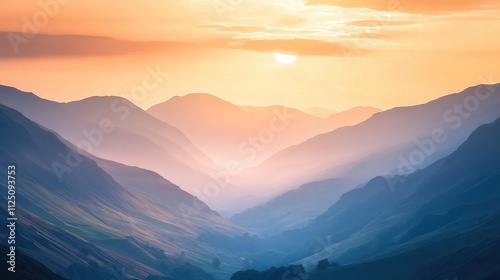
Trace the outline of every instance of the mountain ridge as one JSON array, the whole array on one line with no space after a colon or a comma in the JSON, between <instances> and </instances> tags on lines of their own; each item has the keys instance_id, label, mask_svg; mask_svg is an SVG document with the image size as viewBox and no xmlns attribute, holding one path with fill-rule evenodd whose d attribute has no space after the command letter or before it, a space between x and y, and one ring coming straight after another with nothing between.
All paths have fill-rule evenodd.
<instances>
[{"instance_id":1,"label":"mountain ridge","mask_svg":"<svg viewBox=\"0 0 500 280\"><path fill-rule=\"evenodd\" d=\"M187 260L179 263L174 256L184 251L191 262L201 266L220 277L241 265L227 250L224 260L227 272L218 271L206 263L220 251L207 243L194 243L198 235L210 232L231 236L243 234L245 230L230 223L193 196L153 172L97 158L77 149L59 136L28 119L13 109L0 104L0 131L9 138L2 138L0 153L5 161L15 164L20 175L17 182L17 214L23 217L23 225L18 229L19 250L37 259L59 274L65 275L72 264L71 273L86 273L92 271L102 273L109 273L87 265L92 261L105 266L117 265L129 268L131 274L144 278L152 274L157 275L175 273L169 269L176 268L196 271L196 266L185 267ZM54 162L65 162L69 154L75 161L72 171L64 174L61 181L52 166ZM159 266L163 261L174 261L171 268ZM192 279L211 279L205 271L198 271L205 277ZM88 259L77 252L85 248ZM0 181L0 189L7 190L6 183ZM3 210L0 215L6 218L7 213ZM137 250L149 253L141 254L136 254ZM111 244L122 244L117 248ZM0 195L5 198L6 191ZM105 165L106 171L100 167Z\"/></svg>"},{"instance_id":2,"label":"mountain ridge","mask_svg":"<svg viewBox=\"0 0 500 280\"><path fill-rule=\"evenodd\" d=\"M64 138L80 148L97 156L131 165L135 165L155 171L170 179L183 188L189 190L202 183L209 181L207 173L214 168L213 163L209 157L205 155L178 129L156 119L123 97L91 97L83 100L64 103L53 102L41 98L32 93L21 92L14 88L2 86L0 90L0 103L17 109L31 119L56 132ZM141 145L141 150L137 150L137 145Z\"/></svg>"}]
</instances>

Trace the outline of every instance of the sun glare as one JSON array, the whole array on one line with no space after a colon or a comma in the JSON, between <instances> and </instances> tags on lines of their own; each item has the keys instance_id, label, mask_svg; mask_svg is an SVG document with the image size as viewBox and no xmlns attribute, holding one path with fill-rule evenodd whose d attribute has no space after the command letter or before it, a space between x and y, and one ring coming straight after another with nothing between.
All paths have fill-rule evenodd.
<instances>
[{"instance_id":1,"label":"sun glare","mask_svg":"<svg viewBox=\"0 0 500 280\"><path fill-rule=\"evenodd\" d=\"M297 56L293 55L284 54L282 53L276 52L275 55L276 60L280 63L283 64L290 64L296 61Z\"/></svg>"}]
</instances>

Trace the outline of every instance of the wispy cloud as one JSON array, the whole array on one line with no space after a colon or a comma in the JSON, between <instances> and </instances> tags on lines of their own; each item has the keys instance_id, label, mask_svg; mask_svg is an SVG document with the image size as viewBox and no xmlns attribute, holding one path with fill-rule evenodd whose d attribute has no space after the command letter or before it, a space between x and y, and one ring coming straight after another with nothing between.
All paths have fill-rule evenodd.
<instances>
[{"instance_id":1,"label":"wispy cloud","mask_svg":"<svg viewBox=\"0 0 500 280\"><path fill-rule=\"evenodd\" d=\"M161 52L170 54L174 54L180 52L187 52L194 49L198 49L212 45L216 43L206 42L207 45L203 45L187 42L150 41L144 42L125 40L119 40L107 37L78 35L60 35L38 34L28 40L23 39L25 35L19 32L0 32L0 59L14 59L31 58L54 57L85 56L98 56L121 55L140 53L144 53Z\"/></svg>"},{"instance_id":2,"label":"wispy cloud","mask_svg":"<svg viewBox=\"0 0 500 280\"><path fill-rule=\"evenodd\" d=\"M438 0L432 1L410 0L400 0L396 1L382 0L307 0L306 5L324 5L351 8L366 8L383 11L400 10L409 13L427 13L458 12L487 9L496 9L500 8L500 3L496 0Z\"/></svg>"},{"instance_id":3,"label":"wispy cloud","mask_svg":"<svg viewBox=\"0 0 500 280\"><path fill-rule=\"evenodd\" d=\"M270 40L250 40L234 43L229 47L262 52L279 52L293 54L303 56L332 56L341 57L346 55L349 51L350 46L346 44L331 42L327 42L319 40L301 39L274 39Z\"/></svg>"}]
</instances>

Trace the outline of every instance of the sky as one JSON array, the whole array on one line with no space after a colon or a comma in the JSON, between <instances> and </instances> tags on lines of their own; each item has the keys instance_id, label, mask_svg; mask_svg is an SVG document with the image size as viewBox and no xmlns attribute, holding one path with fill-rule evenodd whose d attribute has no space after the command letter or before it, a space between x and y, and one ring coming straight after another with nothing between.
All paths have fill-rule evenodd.
<instances>
[{"instance_id":1,"label":"sky","mask_svg":"<svg viewBox=\"0 0 500 280\"><path fill-rule=\"evenodd\" d=\"M144 109L178 95L193 93L208 93L237 104L266 106L278 104L303 109L317 106L337 110L344 110L357 106L371 106L383 109L424 103L444 95L460 91L467 87L482 83L500 82L500 0L227 0L152 0L130 1L22 0L3 3L0 16L0 83L35 93L44 98L65 102L96 95L116 95L126 97ZM275 58L275 52L298 56L293 64L281 64Z\"/></svg>"}]
</instances>

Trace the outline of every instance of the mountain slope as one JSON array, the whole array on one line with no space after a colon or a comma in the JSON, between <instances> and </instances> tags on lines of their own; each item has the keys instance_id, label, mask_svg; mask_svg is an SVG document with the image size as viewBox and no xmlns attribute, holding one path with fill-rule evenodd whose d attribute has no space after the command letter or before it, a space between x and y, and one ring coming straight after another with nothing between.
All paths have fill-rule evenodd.
<instances>
[{"instance_id":1,"label":"mountain slope","mask_svg":"<svg viewBox=\"0 0 500 280\"><path fill-rule=\"evenodd\" d=\"M449 95L422 105L396 108L376 114L368 120L353 126L340 128L331 132L319 135L300 144L291 147L277 153L255 168L247 170L234 180L238 184L245 182L254 187L272 185L276 188L288 189L307 182L330 178L356 178L360 180L368 180L378 175L395 174L404 174L425 166L449 154L461 144L474 129L481 125L492 121L500 116L500 84L495 85L481 85L469 88L460 93Z\"/></svg>"},{"instance_id":2,"label":"mountain slope","mask_svg":"<svg viewBox=\"0 0 500 280\"><path fill-rule=\"evenodd\" d=\"M19 111L38 123L56 132L76 146L97 156L120 162L129 165L135 165L152 170L161 174L187 190L191 190L196 186L209 180L207 174L214 163L196 147L177 129L154 118L127 100L119 97L95 97L68 103L58 103L42 99L31 93L23 92L10 87L0 86L0 103L15 109Z\"/></svg>"},{"instance_id":3,"label":"mountain slope","mask_svg":"<svg viewBox=\"0 0 500 280\"><path fill-rule=\"evenodd\" d=\"M496 217L500 216L500 191L494 187L500 184L500 150L498 146L500 139L500 118L493 123L482 126L472 133L468 139L454 153L440 161L411 175L400 178L392 192L388 181L383 178L376 178L362 188L348 192L327 211L306 228L295 232L284 233L284 236L314 236L324 241L323 247L318 252L313 240L302 242L303 246L296 251L295 258L300 258L300 254L312 255L301 260L312 265L315 259L327 257L343 263L357 262L413 250L485 227ZM484 235L485 239L492 235Z\"/></svg>"},{"instance_id":4,"label":"mountain slope","mask_svg":"<svg viewBox=\"0 0 500 280\"><path fill-rule=\"evenodd\" d=\"M497 237L500 235L497 216L495 227L485 232L485 226L469 233L403 253L364 262L312 273L309 275L308 279L317 280L342 279L351 280L364 280L379 279L396 280L407 279L411 280L424 279L458 279L473 280L496 279L500 276L498 262L500 256L498 248L500 243Z\"/></svg>"},{"instance_id":5,"label":"mountain slope","mask_svg":"<svg viewBox=\"0 0 500 280\"><path fill-rule=\"evenodd\" d=\"M65 275L72 264L71 273L87 273L89 269L97 273L113 273L117 271L103 271L87 266L93 262L105 267L125 267L129 275L144 278L150 275L173 275L175 268L197 271L190 263L202 266L222 277L238 267L240 263L234 252L222 251L208 243L195 242L199 235L209 232L229 236L235 236L245 233L242 229L230 223L211 210L203 203L153 172L96 158L81 152L53 133L42 128L11 108L0 105L0 133L7 136L1 138L0 155L4 164L14 164L18 175L16 192L17 214L24 220L18 230L19 250L34 258L61 275ZM211 265L212 258L223 253L224 270L214 270ZM207 273L194 273L189 279L210 279ZM7 186L0 181L1 196L5 198ZM69 168L59 179L57 173L60 169ZM182 251L186 255L184 259L179 260ZM5 219L7 214L4 210L0 215Z\"/></svg>"},{"instance_id":6,"label":"mountain slope","mask_svg":"<svg viewBox=\"0 0 500 280\"><path fill-rule=\"evenodd\" d=\"M304 228L286 232L270 238L276 249L283 248L292 252L285 260L277 261L276 265L294 263L304 265L309 272L307 279L350 279L354 280L383 279L393 280L408 279L497 279L500 272L498 247L500 243L500 191L497 187L500 183L500 118L492 123L484 125L475 130L455 152L425 168L408 175L400 176L391 185L391 178L376 177L363 186L346 193L324 213ZM326 259L342 264L339 268L334 266L313 272L320 261Z\"/></svg>"},{"instance_id":7,"label":"mountain slope","mask_svg":"<svg viewBox=\"0 0 500 280\"><path fill-rule=\"evenodd\" d=\"M308 222L325 211L340 198L343 193L355 187L354 181L339 179L329 179L327 180L305 184L296 189L287 192L274 198L262 205L256 206L234 215L229 220L244 227L264 235L275 235L284 231L300 228L306 226Z\"/></svg>"},{"instance_id":8,"label":"mountain slope","mask_svg":"<svg viewBox=\"0 0 500 280\"><path fill-rule=\"evenodd\" d=\"M66 279L56 274L51 271L41 263L23 254L24 253L16 252L16 266L20 268L14 273L10 272L6 269L2 269L0 272L0 276L2 279L17 280L23 280L27 279L34 280L62 280ZM6 255L8 251L7 247L0 246L2 256ZM3 261L4 264L7 261Z\"/></svg>"},{"instance_id":9,"label":"mountain slope","mask_svg":"<svg viewBox=\"0 0 500 280\"><path fill-rule=\"evenodd\" d=\"M268 201L265 205L253 207L233 216L232 221L247 226L260 233L271 234L278 234L285 229L297 228L323 212L338 199L338 196L332 197L329 191L334 188L338 188L335 192L343 192L367 181L374 176L383 175L395 178L384 188L394 188L393 184L397 183L399 176L423 167L450 153L463 142L473 129L500 116L500 96L498 92L499 85L494 86L479 86L471 88L459 94L452 95L418 106L398 108L377 114L367 121L355 126L343 128L317 137L280 152L246 174L242 174L241 182L250 181L256 182L255 187L271 185L275 187L284 186L289 190L298 185L303 185L298 189L292 190ZM490 98L481 102L478 109L470 112L468 118L461 119L462 124L454 129L455 119L453 124L447 123L440 112L446 112L460 101L469 100L477 95L478 90L483 94L491 94ZM298 203L292 200L285 203L280 202L287 197L292 197L299 189L302 196L310 198ZM437 129L443 129L444 142L431 140L433 131ZM331 184L329 179L316 181L322 178L339 178L345 181L352 181L351 184ZM330 188L314 187L316 185L330 186ZM309 179L316 182L305 184ZM330 117L335 117L343 113L339 113ZM309 211L310 215L303 215ZM331 197L330 201L325 199Z\"/></svg>"}]
</instances>

